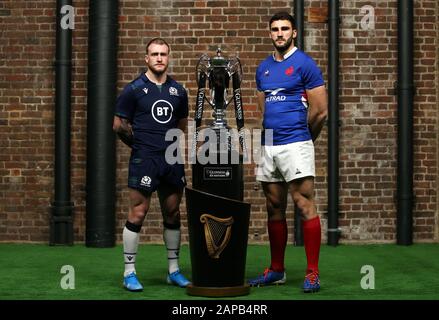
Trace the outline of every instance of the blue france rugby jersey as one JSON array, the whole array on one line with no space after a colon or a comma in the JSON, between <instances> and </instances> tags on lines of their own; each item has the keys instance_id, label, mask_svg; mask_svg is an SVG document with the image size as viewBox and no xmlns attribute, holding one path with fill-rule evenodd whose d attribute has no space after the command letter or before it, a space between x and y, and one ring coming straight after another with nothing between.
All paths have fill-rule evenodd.
<instances>
[{"instance_id":1,"label":"blue france rugby jersey","mask_svg":"<svg viewBox=\"0 0 439 320\"><path fill-rule=\"evenodd\" d=\"M177 127L179 120L188 116L188 98L186 90L177 82L168 76L160 91L156 84L150 81L143 72L140 76L127 85L117 99L115 114L120 117L128 119L132 125L133 133L134 137L133 150L141 150L156 153L160 153L165 151L172 141L165 141L166 132L170 129Z\"/></svg>"},{"instance_id":2,"label":"blue france rugby jersey","mask_svg":"<svg viewBox=\"0 0 439 320\"><path fill-rule=\"evenodd\" d=\"M311 135L308 128L307 115L308 102L305 90L324 85L324 81L320 70L315 62L310 56L294 47L290 52L286 54L283 61L276 61L272 55L266 58L258 67L256 73L256 82L258 90L265 93L265 108L263 124L264 129L273 129L273 145L281 145L300 141L304 141L312 139Z\"/></svg>"}]
</instances>

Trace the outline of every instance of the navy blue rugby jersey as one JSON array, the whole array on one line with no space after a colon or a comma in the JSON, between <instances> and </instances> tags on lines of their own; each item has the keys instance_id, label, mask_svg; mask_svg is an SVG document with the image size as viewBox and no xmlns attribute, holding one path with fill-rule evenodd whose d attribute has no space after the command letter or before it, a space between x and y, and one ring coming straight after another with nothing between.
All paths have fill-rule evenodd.
<instances>
[{"instance_id":1,"label":"navy blue rugby jersey","mask_svg":"<svg viewBox=\"0 0 439 320\"><path fill-rule=\"evenodd\" d=\"M308 128L307 115L308 102L305 90L308 90L325 84L324 82L321 71L313 59L302 51L294 47L291 51L286 54L283 61L276 61L273 55L268 56L265 60L261 62L256 71L256 82L258 91L265 92L265 107L263 123L264 129L273 129L273 145L281 145L301 141L306 141L312 139L311 135Z\"/></svg>"},{"instance_id":2,"label":"navy blue rugby jersey","mask_svg":"<svg viewBox=\"0 0 439 320\"><path fill-rule=\"evenodd\" d=\"M115 114L120 117L128 119L132 125L133 133L134 137L133 150L141 150L153 152L164 152L173 141L165 141L166 132L170 129L177 127L179 119L188 118L188 98L187 93L184 87L168 76L165 83L161 85L161 91L155 83L150 81L143 72L140 76L125 86L122 92L117 99Z\"/></svg>"}]
</instances>

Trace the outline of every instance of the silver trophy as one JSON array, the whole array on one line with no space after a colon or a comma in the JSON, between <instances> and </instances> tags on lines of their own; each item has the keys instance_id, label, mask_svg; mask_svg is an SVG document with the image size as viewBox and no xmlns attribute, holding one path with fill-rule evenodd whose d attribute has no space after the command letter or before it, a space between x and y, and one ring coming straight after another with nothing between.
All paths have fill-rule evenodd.
<instances>
[{"instance_id":1,"label":"silver trophy","mask_svg":"<svg viewBox=\"0 0 439 320\"><path fill-rule=\"evenodd\" d=\"M226 116L226 110L231 101L234 101L236 119L240 145L243 151L245 150L245 141L243 132L244 122L244 115L242 107L241 93L242 69L241 63L238 57L232 57L226 58L221 55L221 49L218 48L215 56L211 58L207 54L203 54L198 61L196 68L196 76L198 88L196 102L195 119L194 146L192 150L194 156L196 152L196 143L198 139L199 128L203 117L204 102L207 101L213 109L214 120L210 127L217 132L218 139L223 134L227 135L228 146L227 149L230 150L230 128L227 123ZM232 92L230 92L229 85L231 79L232 81Z\"/></svg>"},{"instance_id":2,"label":"silver trophy","mask_svg":"<svg viewBox=\"0 0 439 320\"><path fill-rule=\"evenodd\" d=\"M206 54L202 55L197 64L196 73L198 88L195 115L195 137L192 150L195 154L192 170L192 188L185 188L189 240L192 268L192 282L187 288L188 294L212 297L221 297L245 295L249 293L249 286L245 282L245 263L250 213L250 203L244 203L244 157L240 149L244 154L245 147L243 143L244 121L240 86L242 78L241 63L237 57L224 58L218 48L216 55L211 58ZM206 128L200 129L205 101L213 108L213 122L208 124ZM227 125L226 109L233 99L238 130ZM232 81L232 90L228 87ZM197 142L201 143L197 149Z\"/></svg>"}]
</instances>

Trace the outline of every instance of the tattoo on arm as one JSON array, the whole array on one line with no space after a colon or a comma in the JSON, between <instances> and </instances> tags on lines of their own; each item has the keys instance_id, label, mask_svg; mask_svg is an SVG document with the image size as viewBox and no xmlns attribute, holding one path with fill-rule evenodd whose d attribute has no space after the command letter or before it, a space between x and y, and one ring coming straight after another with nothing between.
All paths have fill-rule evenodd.
<instances>
[{"instance_id":1,"label":"tattoo on arm","mask_svg":"<svg viewBox=\"0 0 439 320\"><path fill-rule=\"evenodd\" d=\"M121 124L117 130L116 132L119 137L123 143L130 147L132 146L134 139L132 130L131 125L127 119L121 118Z\"/></svg>"}]
</instances>

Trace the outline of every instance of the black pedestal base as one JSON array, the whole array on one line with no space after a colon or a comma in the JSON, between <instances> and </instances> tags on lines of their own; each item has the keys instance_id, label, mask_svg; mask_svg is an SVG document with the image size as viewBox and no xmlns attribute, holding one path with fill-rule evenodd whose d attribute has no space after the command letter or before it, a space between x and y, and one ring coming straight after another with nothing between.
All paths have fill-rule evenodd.
<instances>
[{"instance_id":1,"label":"black pedestal base","mask_svg":"<svg viewBox=\"0 0 439 320\"><path fill-rule=\"evenodd\" d=\"M250 215L250 204L214 195L194 189L186 188L186 202L188 221L189 240L192 270L192 285L188 287L188 294L211 297L232 296L246 295L250 291L245 281L245 271L249 221Z\"/></svg>"},{"instance_id":2,"label":"black pedestal base","mask_svg":"<svg viewBox=\"0 0 439 320\"><path fill-rule=\"evenodd\" d=\"M250 286L248 285L239 286L231 287L201 287L189 285L186 290L188 295L196 296L211 297L232 297L248 295L250 291Z\"/></svg>"}]
</instances>

